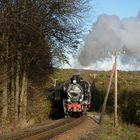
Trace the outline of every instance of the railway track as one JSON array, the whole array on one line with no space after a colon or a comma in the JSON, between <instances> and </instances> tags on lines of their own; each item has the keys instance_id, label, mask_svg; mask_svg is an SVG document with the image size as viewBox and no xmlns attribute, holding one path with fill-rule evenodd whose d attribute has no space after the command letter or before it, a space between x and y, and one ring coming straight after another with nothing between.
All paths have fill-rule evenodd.
<instances>
[{"instance_id":1,"label":"railway track","mask_svg":"<svg viewBox=\"0 0 140 140\"><path fill-rule=\"evenodd\" d=\"M87 117L82 117L78 118L69 118L62 121L51 124L48 126L46 125L34 130L29 130L22 132L18 134L6 136L1 137L1 140L45 140L50 139L72 128L73 128L73 127L78 125L83 122L86 118Z\"/></svg>"}]
</instances>

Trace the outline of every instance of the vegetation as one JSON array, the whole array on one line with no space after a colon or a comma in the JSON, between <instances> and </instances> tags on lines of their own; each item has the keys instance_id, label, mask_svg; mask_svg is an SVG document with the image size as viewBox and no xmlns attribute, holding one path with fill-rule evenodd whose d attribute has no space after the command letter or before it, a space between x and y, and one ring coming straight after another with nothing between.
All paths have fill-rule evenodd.
<instances>
[{"instance_id":1,"label":"vegetation","mask_svg":"<svg viewBox=\"0 0 140 140\"><path fill-rule=\"evenodd\" d=\"M133 123L139 126L140 126L140 79L140 73L138 72L128 72L118 71L118 107L119 115L122 119L124 122L132 124ZM84 70L64 69L56 69L53 75L51 76L57 79L58 79L58 83L61 83L67 80L75 73L80 72L83 79L90 81L90 82L92 85L92 110L100 113L104 98L107 88L110 76L110 72L108 71L100 71ZM112 114L114 110L114 88L112 85L111 90L109 95L109 99L108 99L106 112L109 114ZM97 74L96 75L95 83L94 84L93 74ZM95 85L95 89L94 87Z\"/></svg>"},{"instance_id":2,"label":"vegetation","mask_svg":"<svg viewBox=\"0 0 140 140\"><path fill-rule=\"evenodd\" d=\"M114 88L112 85L111 90L109 96L109 100L108 98L106 113L109 115L105 115L104 123L101 126L99 130L97 130L97 139L102 140L106 139L107 140L139 140L140 138L140 113L139 115L140 109L140 79L140 72L130 72L118 71L118 101L119 121L119 126L116 128L114 128L113 118L114 104ZM92 88L92 110L100 113L103 102L103 101L107 88L110 76L110 71L97 71L87 70L61 69L55 69L53 75L51 76L57 79L58 79L57 83L61 83L67 80L75 73L80 72L81 76L92 84L92 87L96 87L97 88ZM94 131L88 136L90 140L93 136L95 136L95 131ZM95 81L93 78L95 73L96 77Z\"/></svg>"},{"instance_id":3,"label":"vegetation","mask_svg":"<svg viewBox=\"0 0 140 140\"><path fill-rule=\"evenodd\" d=\"M97 139L98 140L122 140L126 139L124 140L139 140L140 138L140 129L134 125L126 125L125 123L121 123L117 129L114 128L112 120L113 120L113 118L106 116L105 119L105 123L101 126L99 135Z\"/></svg>"},{"instance_id":4,"label":"vegetation","mask_svg":"<svg viewBox=\"0 0 140 140\"><path fill-rule=\"evenodd\" d=\"M31 116L39 116L37 110L43 110L49 106L49 102L45 98L43 95L43 88L44 82L49 76L52 70L53 64L58 65L62 62L67 62L66 52L71 52L76 49L79 43L78 39L81 33L82 29L78 28L82 20L82 14L86 11L87 5L87 0L64 0L62 1L50 0L2 0L0 2L0 92L2 96L0 96L0 114L1 118L0 122L4 127L6 124L13 123L17 124L20 122L27 122ZM49 108L47 112L43 111L45 113L49 114ZM35 111L31 110L34 105ZM38 101L37 97L42 98ZM36 98L36 102L32 101ZM41 117L36 120L41 120ZM42 100L44 104L41 104ZM45 117L45 115L41 115Z\"/></svg>"}]
</instances>

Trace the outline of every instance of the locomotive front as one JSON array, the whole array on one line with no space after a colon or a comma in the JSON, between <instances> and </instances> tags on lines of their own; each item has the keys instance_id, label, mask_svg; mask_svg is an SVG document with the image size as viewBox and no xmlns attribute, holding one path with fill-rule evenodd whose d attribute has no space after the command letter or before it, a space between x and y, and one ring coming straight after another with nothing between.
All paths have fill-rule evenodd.
<instances>
[{"instance_id":1,"label":"locomotive front","mask_svg":"<svg viewBox=\"0 0 140 140\"><path fill-rule=\"evenodd\" d=\"M71 79L71 81L65 84L64 87L64 92L66 96L65 97L63 100L64 113L67 115L71 114L73 112L82 113L86 111L87 109L87 104L86 95L87 93L84 87L83 82L80 77L80 75L74 75Z\"/></svg>"},{"instance_id":2,"label":"locomotive front","mask_svg":"<svg viewBox=\"0 0 140 140\"><path fill-rule=\"evenodd\" d=\"M68 87L66 93L67 91L68 97L68 102L75 103L77 103L83 101L83 96L84 98L83 91L83 90L80 84L76 83L76 80L73 80L73 83L70 83Z\"/></svg>"}]
</instances>

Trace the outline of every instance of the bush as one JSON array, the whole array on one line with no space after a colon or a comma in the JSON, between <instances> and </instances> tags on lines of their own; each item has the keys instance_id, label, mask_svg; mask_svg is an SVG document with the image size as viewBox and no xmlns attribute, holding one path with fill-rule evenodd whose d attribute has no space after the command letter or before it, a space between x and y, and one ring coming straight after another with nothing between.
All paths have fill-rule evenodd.
<instances>
[{"instance_id":1,"label":"bush","mask_svg":"<svg viewBox=\"0 0 140 140\"><path fill-rule=\"evenodd\" d=\"M140 126L140 92L138 91L127 91L125 90L124 92L119 95L119 105L120 110L119 110L121 114L122 119L128 123L134 123Z\"/></svg>"}]
</instances>

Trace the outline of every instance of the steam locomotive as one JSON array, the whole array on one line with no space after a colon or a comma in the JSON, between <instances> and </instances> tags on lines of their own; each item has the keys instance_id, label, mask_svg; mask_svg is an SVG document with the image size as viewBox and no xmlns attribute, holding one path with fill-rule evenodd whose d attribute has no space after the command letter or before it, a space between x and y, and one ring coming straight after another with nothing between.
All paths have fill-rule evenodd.
<instances>
[{"instance_id":1,"label":"steam locomotive","mask_svg":"<svg viewBox=\"0 0 140 140\"><path fill-rule=\"evenodd\" d=\"M61 118L61 117L65 116L65 118L66 118L74 114L77 114L81 116L81 115L85 115L87 112L91 107L91 89L90 91L91 86L89 82L84 80L80 77L80 74L74 74L69 80L62 84L58 84L55 86L50 88L47 95L49 100L51 100L52 104L51 117L55 119Z\"/></svg>"},{"instance_id":2,"label":"steam locomotive","mask_svg":"<svg viewBox=\"0 0 140 140\"><path fill-rule=\"evenodd\" d=\"M73 75L71 79L63 84L62 97L63 106L65 117L67 117L73 114L73 113L77 113L81 115L85 115L88 110L90 109L91 105L91 99L90 84L89 82L82 79L79 74L74 74L76 75Z\"/></svg>"}]
</instances>

